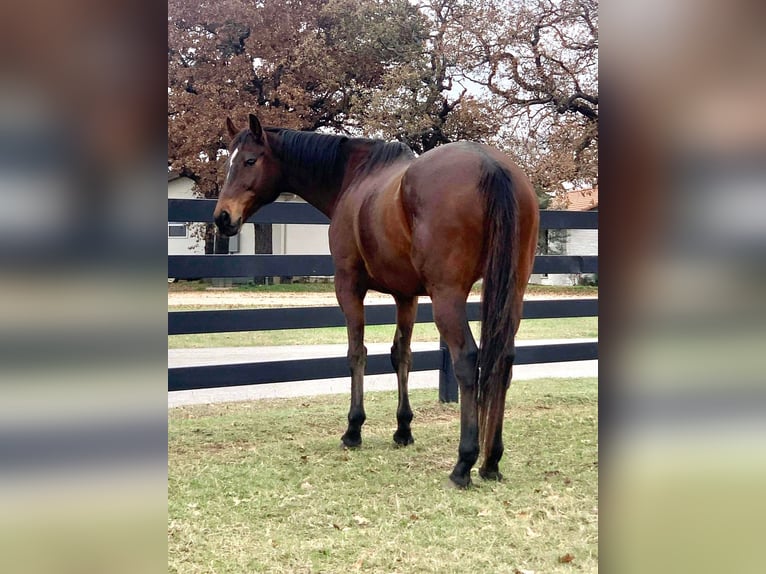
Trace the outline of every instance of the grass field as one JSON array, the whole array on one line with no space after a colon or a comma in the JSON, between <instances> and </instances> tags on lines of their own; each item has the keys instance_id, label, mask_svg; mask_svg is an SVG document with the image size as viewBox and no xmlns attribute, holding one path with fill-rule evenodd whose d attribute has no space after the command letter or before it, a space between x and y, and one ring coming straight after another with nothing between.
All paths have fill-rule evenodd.
<instances>
[{"instance_id":1,"label":"grass field","mask_svg":"<svg viewBox=\"0 0 766 574\"><path fill-rule=\"evenodd\" d=\"M474 486L465 492L443 487L456 457L459 417L458 405L439 403L434 390L412 392L414 446L395 449L391 438L395 425L395 393L367 393L363 447L352 452L339 449L339 438L344 429L348 397L332 396L177 408L169 411L168 544L169 573L326 573L365 572L376 573L529 572L597 572L597 381L593 379L555 380L515 381L508 396L505 432L506 453L501 463L505 482L484 482L474 474Z\"/></svg>"}]
</instances>

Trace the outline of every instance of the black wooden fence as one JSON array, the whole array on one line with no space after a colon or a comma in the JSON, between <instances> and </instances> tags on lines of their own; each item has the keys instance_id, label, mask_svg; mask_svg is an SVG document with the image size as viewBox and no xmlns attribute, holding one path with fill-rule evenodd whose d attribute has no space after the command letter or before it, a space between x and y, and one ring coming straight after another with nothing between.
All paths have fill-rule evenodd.
<instances>
[{"instance_id":1,"label":"black wooden fence","mask_svg":"<svg viewBox=\"0 0 766 574\"><path fill-rule=\"evenodd\" d=\"M349 372L345 356L238 364L169 368L168 387L170 391L345 377ZM310 307L302 308L231 310L225 311L177 311L168 313L168 335L330 327L346 325L339 307ZM330 255L170 255L168 259L168 277L183 279L206 277L305 276L329 276L335 273ZM586 360L598 358L597 342L572 342L574 343L518 346L515 364L525 364ZM583 299L526 301L523 312L524 319L598 316L598 299ZM275 203L265 207L247 221L254 223L328 224L328 219L308 204ZM451 375L449 355L444 347L438 350L413 352L413 371L440 370L440 398L444 401L457 401L457 388ZM597 273L597 256L537 256L534 267L534 273ZM215 200L168 200L168 222L211 222ZM541 227L545 229L597 229L597 212L542 211ZM366 325L395 324L395 305L369 305L365 307ZM368 355L366 375L393 373L389 355ZM419 304L417 322L433 322L431 304ZM468 320L479 320L479 303L468 303Z\"/></svg>"}]
</instances>

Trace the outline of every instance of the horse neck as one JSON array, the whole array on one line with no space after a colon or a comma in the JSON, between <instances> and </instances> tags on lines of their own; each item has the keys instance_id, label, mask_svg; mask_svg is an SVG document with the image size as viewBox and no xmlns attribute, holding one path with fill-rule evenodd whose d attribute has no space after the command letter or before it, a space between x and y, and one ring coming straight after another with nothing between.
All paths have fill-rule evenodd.
<instances>
[{"instance_id":1,"label":"horse neck","mask_svg":"<svg viewBox=\"0 0 766 574\"><path fill-rule=\"evenodd\" d=\"M283 175L283 190L297 195L318 209L328 217L332 218L338 200L360 174L359 169L369 158L376 144L372 140L352 139L343 139L335 163L336 172L328 177L317 177L310 167L290 162L292 164L288 172Z\"/></svg>"},{"instance_id":2,"label":"horse neck","mask_svg":"<svg viewBox=\"0 0 766 574\"><path fill-rule=\"evenodd\" d=\"M327 171L319 170L314 167L288 161L289 167L283 166L282 179L280 187L282 192L292 193L303 199L330 218L332 217L336 204L344 189L345 179L342 175L329 170L337 170L338 160L342 166L346 164L347 160L346 155L341 155L340 159L335 161L335 165L328 166ZM338 154L345 154L344 150L338 150Z\"/></svg>"},{"instance_id":3,"label":"horse neck","mask_svg":"<svg viewBox=\"0 0 766 574\"><path fill-rule=\"evenodd\" d=\"M328 218L332 218L337 203L351 182L354 176L354 166L365 157L369 150L365 144L351 140L346 140L344 149L340 151L340 172L330 181L319 183L317 176L312 172L311 168L293 164L289 172L283 175L282 187L284 191L297 195L326 215Z\"/></svg>"},{"instance_id":4,"label":"horse neck","mask_svg":"<svg viewBox=\"0 0 766 574\"><path fill-rule=\"evenodd\" d=\"M283 191L294 194L298 196L330 218L332 218L337 200L341 193L341 186L337 186L337 190L332 186L326 186L318 187L309 183L310 179L294 173L285 177L283 183Z\"/></svg>"}]
</instances>

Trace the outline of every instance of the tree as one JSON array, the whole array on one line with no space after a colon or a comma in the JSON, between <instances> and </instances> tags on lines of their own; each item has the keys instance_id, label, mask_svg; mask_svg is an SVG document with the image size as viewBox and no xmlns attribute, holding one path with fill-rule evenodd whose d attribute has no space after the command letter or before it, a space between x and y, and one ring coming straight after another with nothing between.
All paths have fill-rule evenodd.
<instances>
[{"instance_id":1,"label":"tree","mask_svg":"<svg viewBox=\"0 0 766 574\"><path fill-rule=\"evenodd\" d=\"M168 154L170 167L193 179L204 196L214 197L224 177L226 140L222 123L227 114L242 126L248 113L256 111L266 124L302 129L315 129L404 141L419 154L448 142L465 139L497 145L517 159L538 188L561 191L561 182L596 182L598 154L597 0L480 0L469 2L462 0L288 0L228 0L195 4L187 0L170 0L168 28Z\"/></svg>"},{"instance_id":2,"label":"tree","mask_svg":"<svg viewBox=\"0 0 766 574\"><path fill-rule=\"evenodd\" d=\"M374 95L371 108L366 117L368 126L386 137L397 139L406 143L417 153L422 153L442 144L460 140L488 141L500 129L496 114L483 102L456 85L455 80L460 74L458 57L460 25L467 14L461 2L454 0L428 0L417 5L420 17L424 19L429 32L421 48L421 53L404 65L387 71L382 88Z\"/></svg>"},{"instance_id":3,"label":"tree","mask_svg":"<svg viewBox=\"0 0 766 574\"><path fill-rule=\"evenodd\" d=\"M484 87L494 98L495 105L509 127L501 137L500 144L517 157L536 185L552 190L565 181L595 184L597 180L598 147L598 0L515 0L511 3L485 0L465 12L461 25L462 48L459 55L465 81Z\"/></svg>"},{"instance_id":4,"label":"tree","mask_svg":"<svg viewBox=\"0 0 766 574\"><path fill-rule=\"evenodd\" d=\"M247 114L257 110L265 124L302 129L330 128L336 131L360 130L374 90L380 86L386 73L420 57L425 36L422 18L408 0L395 0L388 2L340 0L266 0L255 4L239 0L197 4L184 0L172 0L169 4L168 58L169 78L168 110L169 160L171 166L194 180L204 196L215 196L224 175L225 155L224 118L228 115L243 125Z\"/></svg>"},{"instance_id":5,"label":"tree","mask_svg":"<svg viewBox=\"0 0 766 574\"><path fill-rule=\"evenodd\" d=\"M467 139L495 145L511 154L527 172L535 187L563 194L562 182L586 185L596 185L598 170L598 29L597 0L530 0L466 2L462 0L424 0L416 4L430 31L423 56L387 73L384 88L375 94L366 124L380 134L406 142L419 153L448 142Z\"/></svg>"}]
</instances>

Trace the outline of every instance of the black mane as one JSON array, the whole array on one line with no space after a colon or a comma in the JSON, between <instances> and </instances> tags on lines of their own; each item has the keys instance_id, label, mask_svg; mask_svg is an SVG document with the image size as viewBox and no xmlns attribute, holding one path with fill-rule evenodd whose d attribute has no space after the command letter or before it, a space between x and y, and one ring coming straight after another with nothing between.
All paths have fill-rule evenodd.
<instances>
[{"instance_id":1,"label":"black mane","mask_svg":"<svg viewBox=\"0 0 766 574\"><path fill-rule=\"evenodd\" d=\"M339 184L345 174L350 149L359 144L370 146L370 153L358 170L357 174L366 175L375 169L384 167L400 159L411 159L416 156L409 147L399 141L389 143L379 140L357 138L280 128L266 128L267 132L279 136L271 140L275 142L274 152L288 168L298 168L309 175L319 184Z\"/></svg>"},{"instance_id":2,"label":"black mane","mask_svg":"<svg viewBox=\"0 0 766 574\"><path fill-rule=\"evenodd\" d=\"M335 182L342 178L343 164L341 150L342 143L348 139L341 136L278 128L267 128L268 133L275 133L278 137L269 140L273 142L278 142L272 149L289 171L294 171L296 167L313 178L316 183L323 184Z\"/></svg>"},{"instance_id":3,"label":"black mane","mask_svg":"<svg viewBox=\"0 0 766 574\"><path fill-rule=\"evenodd\" d=\"M367 158L359 168L359 174L366 175L377 168L381 168L391 164L398 160L403 159L411 160L416 157L414 152L405 144L401 142L385 142L381 140L362 140L371 143L371 150Z\"/></svg>"}]
</instances>

